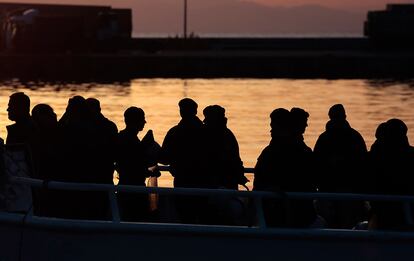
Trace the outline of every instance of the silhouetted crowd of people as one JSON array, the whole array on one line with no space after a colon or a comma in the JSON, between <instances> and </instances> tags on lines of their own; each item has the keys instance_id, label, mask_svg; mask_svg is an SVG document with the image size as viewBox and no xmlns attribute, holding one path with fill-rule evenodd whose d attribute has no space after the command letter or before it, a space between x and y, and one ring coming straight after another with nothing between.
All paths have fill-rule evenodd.
<instances>
[{"instance_id":1,"label":"silhouetted crowd of people","mask_svg":"<svg viewBox=\"0 0 414 261\"><path fill-rule=\"evenodd\" d=\"M193 99L185 98L178 103L181 121L168 131L161 146L155 141L151 129L141 141L138 136L146 124L145 113L141 108L130 107L124 112L125 129L119 131L116 125L102 114L99 100L77 96L70 98L65 112L59 121L52 107L46 104L36 104L30 114L30 98L22 92L11 94L7 110L9 119L15 123L7 127L6 145L22 145L29 149L32 160L30 176L47 181L112 184L115 169L119 174L119 185L145 186L146 178L161 176L156 164L169 165L175 187L237 190L239 186L247 183L236 137L228 127L224 108L218 105L210 105L203 110L204 120L197 118L198 105ZM361 134L350 126L343 104L336 104L329 109L325 132L320 135L313 150L306 145L303 136L308 125L309 113L302 108L276 109L270 114L271 141L259 156L254 172L253 191L270 191L281 194L277 199L263 199L263 207L267 225L275 227L304 228L314 227L382 229L409 230L413 223L412 205L399 202L382 202L293 199L284 196L286 192L318 192L398 195L413 195L408 176L414 168L414 149L409 144L406 124L398 119L391 119L379 125L376 132L376 140L369 151ZM74 192L46 189L39 189L33 192L34 211L36 215L58 217L92 219L107 219L109 214L108 195L104 192ZM174 205L179 221L185 223L204 223L236 224L235 219L221 214L226 199L213 200L205 196L174 196ZM136 193L118 192L117 197L123 221L155 221L157 216L150 210L148 195Z\"/></svg>"}]
</instances>

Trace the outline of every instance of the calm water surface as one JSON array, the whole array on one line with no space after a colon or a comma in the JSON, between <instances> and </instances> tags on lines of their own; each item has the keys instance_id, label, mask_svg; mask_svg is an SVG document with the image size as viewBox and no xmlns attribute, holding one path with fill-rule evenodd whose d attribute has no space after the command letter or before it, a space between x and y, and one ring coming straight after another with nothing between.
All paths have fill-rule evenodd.
<instances>
[{"instance_id":1,"label":"calm water surface","mask_svg":"<svg viewBox=\"0 0 414 261\"><path fill-rule=\"evenodd\" d=\"M289 108L302 107L311 114L304 140L312 149L318 136L324 129L328 119L327 112L330 106L336 103L345 104L349 121L364 137L369 148L373 142L375 130L379 123L393 117L399 118L405 121L409 128L409 139L414 142L414 82L373 81L361 80L302 80L272 79L268 80L256 79L139 79L124 83L86 83L80 84L32 82L23 83L17 80L0 82L0 137L6 138L5 126L11 124L7 117L7 105L9 94L18 91L23 91L31 97L32 106L39 103L49 103L60 118L63 113L69 98L76 94L88 97L94 97L100 99L103 114L117 124L119 129L124 129L123 111L130 106L142 107L146 113L147 123L141 137L149 129L153 129L156 140L161 144L168 129L179 122L178 101L184 97L191 97L199 103L199 116L202 120L202 109L208 105L218 104L226 108L229 128L234 132L239 142L242 159L247 167L253 167L260 152L268 143L270 139L269 115L272 110L279 107ZM159 183L164 186L171 186L171 178L166 174Z\"/></svg>"}]
</instances>

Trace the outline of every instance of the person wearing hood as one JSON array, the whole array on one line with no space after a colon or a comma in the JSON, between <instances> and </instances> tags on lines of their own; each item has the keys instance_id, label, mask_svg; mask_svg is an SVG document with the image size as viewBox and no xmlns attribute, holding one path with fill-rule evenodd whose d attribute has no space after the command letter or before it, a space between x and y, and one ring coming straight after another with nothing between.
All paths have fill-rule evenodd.
<instances>
[{"instance_id":1,"label":"person wearing hood","mask_svg":"<svg viewBox=\"0 0 414 261\"><path fill-rule=\"evenodd\" d=\"M319 137L316 142L314 149L315 157L317 161L318 187L320 192L343 193L359 193L364 191L366 182L365 163L367 155L367 149L366 144L362 136L359 132L352 128L348 121L344 106L341 104L336 104L331 107L328 114L330 119L326 125L326 129ZM321 214L326 220L329 226L335 228L351 228L357 223L364 220L366 211L363 202L344 202L318 201L321 208Z\"/></svg>"}]
</instances>

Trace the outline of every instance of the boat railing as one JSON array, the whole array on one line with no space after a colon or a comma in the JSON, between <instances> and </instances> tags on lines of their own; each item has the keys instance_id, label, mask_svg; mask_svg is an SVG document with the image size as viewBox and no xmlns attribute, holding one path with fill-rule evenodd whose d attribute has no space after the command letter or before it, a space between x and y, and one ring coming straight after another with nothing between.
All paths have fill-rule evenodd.
<instances>
[{"instance_id":1,"label":"boat railing","mask_svg":"<svg viewBox=\"0 0 414 261\"><path fill-rule=\"evenodd\" d=\"M316 193L294 192L246 191L219 189L185 188L143 187L145 186L120 185L81 183L74 183L54 181L46 181L24 177L9 177L11 183L25 184L35 189L47 189L71 191L84 191L107 192L110 205L110 212L113 223L121 223L120 213L116 196L120 192L133 193L154 194L172 196L177 195L200 196L228 197L247 198L253 202L256 221L254 226L263 229L267 228L262 203L264 199L284 199L307 200L355 201L400 202L404 204L405 219L408 225L413 225L413 218L411 210L411 203L414 203L414 196L392 195L355 194L347 193ZM164 166L159 168L162 171L169 171L168 167ZM252 173L254 169L246 168L245 173ZM26 214L32 216L33 210Z\"/></svg>"}]
</instances>

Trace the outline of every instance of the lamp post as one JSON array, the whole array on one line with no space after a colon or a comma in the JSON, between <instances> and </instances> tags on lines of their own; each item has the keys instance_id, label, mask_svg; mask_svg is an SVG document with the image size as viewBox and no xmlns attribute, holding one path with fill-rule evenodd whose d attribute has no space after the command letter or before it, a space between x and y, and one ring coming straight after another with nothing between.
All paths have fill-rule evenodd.
<instances>
[{"instance_id":1,"label":"lamp post","mask_svg":"<svg viewBox=\"0 0 414 261\"><path fill-rule=\"evenodd\" d=\"M183 21L184 19L183 23L184 22L183 26L184 36L185 40L187 37L187 0L184 0L184 17Z\"/></svg>"}]
</instances>

